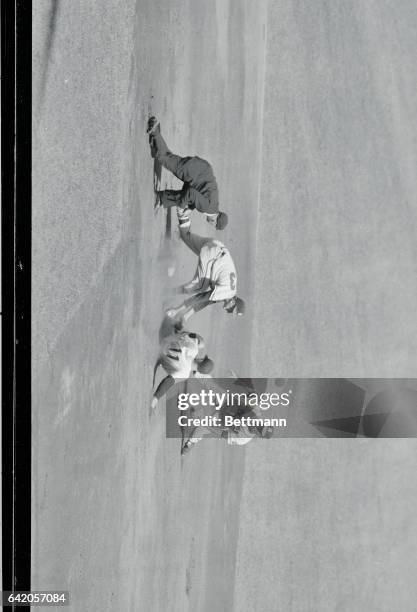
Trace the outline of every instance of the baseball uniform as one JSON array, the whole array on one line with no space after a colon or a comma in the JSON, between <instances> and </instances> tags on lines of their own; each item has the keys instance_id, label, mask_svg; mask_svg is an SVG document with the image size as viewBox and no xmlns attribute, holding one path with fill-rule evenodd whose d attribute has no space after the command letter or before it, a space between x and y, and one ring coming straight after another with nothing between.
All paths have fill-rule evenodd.
<instances>
[{"instance_id":1,"label":"baseball uniform","mask_svg":"<svg viewBox=\"0 0 417 612\"><path fill-rule=\"evenodd\" d=\"M219 212L218 186L211 165L205 160L197 156L181 157L172 153L168 148L165 141L159 131L151 135L153 156L167 169L183 182L185 186L180 190L167 190L163 195L163 203L166 207L176 205L185 208L195 209L206 214L215 214Z\"/></svg>"},{"instance_id":2,"label":"baseball uniform","mask_svg":"<svg viewBox=\"0 0 417 612\"><path fill-rule=\"evenodd\" d=\"M208 238L204 238L185 230L180 230L180 236L185 243L199 258L195 275L193 279L183 287L185 292L194 294L199 293L207 293L208 300L212 302L221 301L233 298L236 294L237 288L237 275L235 266L229 251L219 240Z\"/></svg>"}]
</instances>

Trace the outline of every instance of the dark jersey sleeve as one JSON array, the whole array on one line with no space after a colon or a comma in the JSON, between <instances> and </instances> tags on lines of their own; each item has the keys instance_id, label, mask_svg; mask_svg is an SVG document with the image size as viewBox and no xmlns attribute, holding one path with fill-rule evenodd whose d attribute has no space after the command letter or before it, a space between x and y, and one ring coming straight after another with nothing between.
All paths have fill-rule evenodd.
<instances>
[{"instance_id":1,"label":"dark jersey sleeve","mask_svg":"<svg viewBox=\"0 0 417 612\"><path fill-rule=\"evenodd\" d=\"M168 375L161 381L156 390L154 393L154 397L155 397L159 400L164 396L171 387L175 384L175 380L172 376Z\"/></svg>"}]
</instances>

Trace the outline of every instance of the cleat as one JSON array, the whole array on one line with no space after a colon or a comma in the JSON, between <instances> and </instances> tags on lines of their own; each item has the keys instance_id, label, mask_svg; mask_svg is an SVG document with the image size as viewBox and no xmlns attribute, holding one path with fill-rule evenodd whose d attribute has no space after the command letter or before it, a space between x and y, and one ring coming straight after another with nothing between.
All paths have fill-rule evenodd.
<instances>
[{"instance_id":1,"label":"cleat","mask_svg":"<svg viewBox=\"0 0 417 612\"><path fill-rule=\"evenodd\" d=\"M147 132L149 135L153 135L156 131L160 131L160 123L157 119L157 118L153 116L148 119Z\"/></svg>"},{"instance_id":2,"label":"cleat","mask_svg":"<svg viewBox=\"0 0 417 612\"><path fill-rule=\"evenodd\" d=\"M201 439L195 438L190 438L190 439L186 441L181 450L181 455L187 454L200 440Z\"/></svg>"}]
</instances>

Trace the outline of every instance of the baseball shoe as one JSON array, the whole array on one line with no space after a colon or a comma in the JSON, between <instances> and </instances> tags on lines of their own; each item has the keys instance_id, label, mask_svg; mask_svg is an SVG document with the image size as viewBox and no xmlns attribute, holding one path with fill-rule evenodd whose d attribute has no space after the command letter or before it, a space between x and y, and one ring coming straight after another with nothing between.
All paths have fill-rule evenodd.
<instances>
[{"instance_id":1,"label":"baseball shoe","mask_svg":"<svg viewBox=\"0 0 417 612\"><path fill-rule=\"evenodd\" d=\"M157 119L157 118L153 116L148 119L147 130L148 135L153 135L156 131L160 131L160 123Z\"/></svg>"},{"instance_id":2,"label":"baseball shoe","mask_svg":"<svg viewBox=\"0 0 417 612\"><path fill-rule=\"evenodd\" d=\"M187 454L200 440L199 438L191 438L186 441L181 450L181 455Z\"/></svg>"}]
</instances>

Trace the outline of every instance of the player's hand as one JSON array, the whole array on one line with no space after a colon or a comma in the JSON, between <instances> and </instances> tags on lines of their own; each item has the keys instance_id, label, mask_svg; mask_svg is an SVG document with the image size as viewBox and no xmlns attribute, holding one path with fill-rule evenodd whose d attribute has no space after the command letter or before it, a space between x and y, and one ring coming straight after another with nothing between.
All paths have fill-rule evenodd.
<instances>
[{"instance_id":1,"label":"player's hand","mask_svg":"<svg viewBox=\"0 0 417 612\"><path fill-rule=\"evenodd\" d=\"M173 308L169 308L165 310L165 316L171 319L175 319L177 317L178 313L178 309Z\"/></svg>"}]
</instances>

